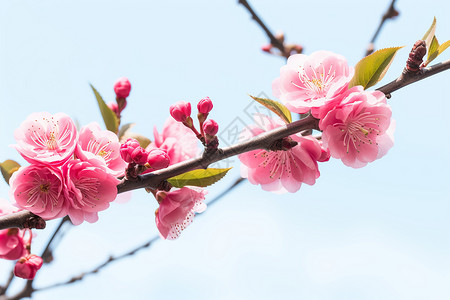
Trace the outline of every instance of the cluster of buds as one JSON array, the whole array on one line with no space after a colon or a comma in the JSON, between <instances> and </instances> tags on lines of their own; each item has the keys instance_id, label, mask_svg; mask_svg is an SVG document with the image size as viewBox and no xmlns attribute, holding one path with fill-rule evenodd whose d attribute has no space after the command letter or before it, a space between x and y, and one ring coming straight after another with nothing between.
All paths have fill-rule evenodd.
<instances>
[{"instance_id":1,"label":"cluster of buds","mask_svg":"<svg viewBox=\"0 0 450 300\"><path fill-rule=\"evenodd\" d=\"M160 149L153 149L149 151L140 146L139 142L135 139L129 138L125 143L121 144L120 153L123 160L129 164L126 170L126 175L127 179L137 178L137 175L147 170L153 171L165 168L169 166L170 162L170 158L168 154L164 150Z\"/></svg>"},{"instance_id":2,"label":"cluster of buds","mask_svg":"<svg viewBox=\"0 0 450 300\"><path fill-rule=\"evenodd\" d=\"M121 113L124 110L127 105L127 100L125 99L129 96L131 89L131 85L129 81L126 77L121 77L115 82L114 87L114 91L116 95L116 102L111 102L107 104L110 109L114 112L120 121Z\"/></svg>"},{"instance_id":3,"label":"cluster of buds","mask_svg":"<svg viewBox=\"0 0 450 300\"><path fill-rule=\"evenodd\" d=\"M198 113L197 117L199 122L200 132L198 132L193 123L191 116L191 104L188 102L180 101L174 104L170 108L170 114L176 121L180 122L192 130L205 147L217 149L218 145L218 140L216 135L218 131L218 124L213 120L208 118L208 116L213 107L213 103L209 97L204 97L206 98L201 99L197 105Z\"/></svg>"}]
</instances>

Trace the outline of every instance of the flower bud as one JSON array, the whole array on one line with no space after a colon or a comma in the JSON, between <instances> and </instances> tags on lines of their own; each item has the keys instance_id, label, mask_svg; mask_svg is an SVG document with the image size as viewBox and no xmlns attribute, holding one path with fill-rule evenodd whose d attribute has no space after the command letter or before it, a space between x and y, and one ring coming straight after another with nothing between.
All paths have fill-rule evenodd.
<instances>
[{"instance_id":1,"label":"flower bud","mask_svg":"<svg viewBox=\"0 0 450 300\"><path fill-rule=\"evenodd\" d=\"M25 252L25 242L23 238L23 231L16 228L8 228L10 229L0 230L0 259L15 260L21 257Z\"/></svg>"},{"instance_id":2,"label":"flower bud","mask_svg":"<svg viewBox=\"0 0 450 300\"><path fill-rule=\"evenodd\" d=\"M114 86L114 90L117 98L127 98L129 95L131 89L131 85L129 81L126 77L121 77L115 82Z\"/></svg>"},{"instance_id":3,"label":"flower bud","mask_svg":"<svg viewBox=\"0 0 450 300\"><path fill-rule=\"evenodd\" d=\"M207 119L203 124L203 129L205 133L206 134L212 136L216 135L218 131L218 123L211 119Z\"/></svg>"},{"instance_id":4,"label":"flower bud","mask_svg":"<svg viewBox=\"0 0 450 300\"><path fill-rule=\"evenodd\" d=\"M124 161L128 163L134 162L133 161L133 159L131 157L131 155L136 148L140 147L140 145L138 141L136 139L130 138L125 143L121 144L120 151L121 156Z\"/></svg>"},{"instance_id":5,"label":"flower bud","mask_svg":"<svg viewBox=\"0 0 450 300\"><path fill-rule=\"evenodd\" d=\"M34 279L36 273L41 267L43 263L43 262L42 258L36 255L32 254L28 254L27 256L20 258L17 262L15 266L14 271L15 276L26 279L30 280Z\"/></svg>"},{"instance_id":6,"label":"flower bud","mask_svg":"<svg viewBox=\"0 0 450 300\"><path fill-rule=\"evenodd\" d=\"M188 117L190 117L191 113L191 104L188 102L180 101L170 106L170 113L171 115L176 121L181 122L185 122Z\"/></svg>"},{"instance_id":7,"label":"flower bud","mask_svg":"<svg viewBox=\"0 0 450 300\"><path fill-rule=\"evenodd\" d=\"M133 162L139 165L145 165L147 161L148 153L145 149L139 146L133 150L131 154L131 158Z\"/></svg>"},{"instance_id":8,"label":"flower bud","mask_svg":"<svg viewBox=\"0 0 450 300\"><path fill-rule=\"evenodd\" d=\"M119 116L120 115L119 110L118 104L115 102L111 102L106 105L117 115L115 116Z\"/></svg>"},{"instance_id":9,"label":"flower bud","mask_svg":"<svg viewBox=\"0 0 450 300\"><path fill-rule=\"evenodd\" d=\"M149 164L152 169L157 170L165 168L170 165L170 158L166 152L160 149L154 149L149 152L147 159L147 163Z\"/></svg>"},{"instance_id":10,"label":"flower bud","mask_svg":"<svg viewBox=\"0 0 450 300\"><path fill-rule=\"evenodd\" d=\"M264 44L261 48L262 51L269 53L271 53L272 45L273 44L266 44L265 46Z\"/></svg>"},{"instance_id":11,"label":"flower bud","mask_svg":"<svg viewBox=\"0 0 450 300\"><path fill-rule=\"evenodd\" d=\"M199 113L206 114L207 114L212 110L213 106L213 104L210 98L208 97L204 97L206 98L201 99L198 104L197 106Z\"/></svg>"}]
</instances>

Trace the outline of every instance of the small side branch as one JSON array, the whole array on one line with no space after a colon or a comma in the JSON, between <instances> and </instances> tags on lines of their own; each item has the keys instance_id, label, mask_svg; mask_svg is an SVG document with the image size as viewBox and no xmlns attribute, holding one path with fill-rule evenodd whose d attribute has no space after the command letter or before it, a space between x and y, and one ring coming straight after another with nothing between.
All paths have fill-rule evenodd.
<instances>
[{"instance_id":1,"label":"small side branch","mask_svg":"<svg viewBox=\"0 0 450 300\"><path fill-rule=\"evenodd\" d=\"M253 20L261 27L268 37L270 41L270 43L280 51L282 55L283 56L287 58L289 57L289 53L286 52L288 52L285 48L284 44L274 36L274 35L268 28L265 24L258 16L256 13L246 0L238 0L238 3L242 5L249 11L251 15Z\"/></svg>"},{"instance_id":2,"label":"small side branch","mask_svg":"<svg viewBox=\"0 0 450 300\"><path fill-rule=\"evenodd\" d=\"M365 56L370 55L374 50L374 44L384 24L387 20L395 18L400 13L395 9L394 5L396 1L397 0L392 0L390 5L387 10L383 15L381 19L380 23L369 44L366 51Z\"/></svg>"}]
</instances>

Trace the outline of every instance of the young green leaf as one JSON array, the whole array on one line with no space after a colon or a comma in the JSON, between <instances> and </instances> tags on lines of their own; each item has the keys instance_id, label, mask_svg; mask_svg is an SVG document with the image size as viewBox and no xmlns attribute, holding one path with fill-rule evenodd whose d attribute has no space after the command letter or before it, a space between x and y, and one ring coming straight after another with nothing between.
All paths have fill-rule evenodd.
<instances>
[{"instance_id":1,"label":"young green leaf","mask_svg":"<svg viewBox=\"0 0 450 300\"><path fill-rule=\"evenodd\" d=\"M430 46L432 42L434 35L435 37L436 23L436 18L434 17L432 24L425 34L422 39L423 40L427 43L426 44L427 49L430 49Z\"/></svg>"},{"instance_id":2,"label":"young green leaf","mask_svg":"<svg viewBox=\"0 0 450 300\"><path fill-rule=\"evenodd\" d=\"M427 60L424 64L424 66L426 66L450 46L450 40L447 41L437 47L437 49L430 55L429 55Z\"/></svg>"},{"instance_id":3,"label":"young green leaf","mask_svg":"<svg viewBox=\"0 0 450 300\"><path fill-rule=\"evenodd\" d=\"M439 47L439 43L436 37L437 36L433 36L431 43L429 47L428 49L427 47L428 52L427 61L430 62L435 58L437 57L437 52Z\"/></svg>"},{"instance_id":4,"label":"young green leaf","mask_svg":"<svg viewBox=\"0 0 450 300\"><path fill-rule=\"evenodd\" d=\"M95 95L100 111L106 127L109 131L116 133L118 132L118 129L119 121L117 117L113 111L108 107L101 96L98 92L93 86L91 83L90 85Z\"/></svg>"},{"instance_id":5,"label":"young green leaf","mask_svg":"<svg viewBox=\"0 0 450 300\"><path fill-rule=\"evenodd\" d=\"M287 108L286 106L279 102L274 100L264 98L260 98L256 97L250 95L250 97L270 110L280 117L285 123L291 123L292 121L292 117L290 112Z\"/></svg>"},{"instance_id":6,"label":"young green leaf","mask_svg":"<svg viewBox=\"0 0 450 300\"><path fill-rule=\"evenodd\" d=\"M173 187L181 188L188 185L193 186L205 187L213 184L222 179L231 168L222 169L216 168L210 168L206 169L199 169L191 171L185 173L171 178L167 180Z\"/></svg>"},{"instance_id":7,"label":"young green leaf","mask_svg":"<svg viewBox=\"0 0 450 300\"><path fill-rule=\"evenodd\" d=\"M382 79L386 73L392 62L396 54L399 49L404 48L403 47L393 47L389 48L381 49L375 52L370 55L365 57L359 61L355 67L355 74L349 84L349 88L354 87L352 86L362 85L364 89L366 89L374 85Z\"/></svg>"},{"instance_id":8,"label":"young green leaf","mask_svg":"<svg viewBox=\"0 0 450 300\"><path fill-rule=\"evenodd\" d=\"M0 164L1 172L5 180L9 185L9 180L13 173L19 169L20 168L20 164L15 161L11 160L7 160L1 163Z\"/></svg>"}]
</instances>

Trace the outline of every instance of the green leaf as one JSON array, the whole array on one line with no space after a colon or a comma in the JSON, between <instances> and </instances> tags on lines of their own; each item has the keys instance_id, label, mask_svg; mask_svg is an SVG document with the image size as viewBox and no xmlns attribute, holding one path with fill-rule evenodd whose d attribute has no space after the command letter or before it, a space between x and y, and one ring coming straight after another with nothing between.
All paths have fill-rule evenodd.
<instances>
[{"instance_id":1,"label":"green leaf","mask_svg":"<svg viewBox=\"0 0 450 300\"><path fill-rule=\"evenodd\" d=\"M133 127L137 124L134 123L129 123L122 125L120 128L118 135L119 140L121 140L131 129Z\"/></svg>"},{"instance_id":2,"label":"green leaf","mask_svg":"<svg viewBox=\"0 0 450 300\"><path fill-rule=\"evenodd\" d=\"M292 117L290 111L288 110L286 106L279 102L274 100L264 98L260 98L256 97L250 95L250 97L270 110L280 117L283 121L287 123L291 123L292 121Z\"/></svg>"},{"instance_id":3,"label":"green leaf","mask_svg":"<svg viewBox=\"0 0 450 300\"><path fill-rule=\"evenodd\" d=\"M433 36L431 43L429 48L428 49L427 47L428 51L427 61L430 62L435 58L436 58L438 54L437 53L439 47L439 43L436 37L437 36Z\"/></svg>"},{"instance_id":4,"label":"green leaf","mask_svg":"<svg viewBox=\"0 0 450 300\"><path fill-rule=\"evenodd\" d=\"M355 74L349 84L349 88L354 86L361 85L366 89L374 85L382 79L386 73L392 62L396 54L399 49L404 48L403 47L394 47L382 49L378 50L370 55L360 60L355 67Z\"/></svg>"},{"instance_id":5,"label":"green leaf","mask_svg":"<svg viewBox=\"0 0 450 300\"><path fill-rule=\"evenodd\" d=\"M101 96L98 92L93 86L91 83L90 85L95 95L103 119L106 127L108 130L113 132L117 134L118 130L119 121L117 117L113 111L108 107Z\"/></svg>"},{"instance_id":6,"label":"green leaf","mask_svg":"<svg viewBox=\"0 0 450 300\"><path fill-rule=\"evenodd\" d=\"M436 24L436 18L434 17L432 24L425 34L422 39L423 40L427 43L426 44L427 49L430 49L430 46L434 36L435 36Z\"/></svg>"},{"instance_id":7,"label":"green leaf","mask_svg":"<svg viewBox=\"0 0 450 300\"><path fill-rule=\"evenodd\" d=\"M449 40L438 46L437 50L436 50L430 55L429 56L427 60L424 65L425 66L426 66L433 60L450 46L450 40Z\"/></svg>"},{"instance_id":8,"label":"green leaf","mask_svg":"<svg viewBox=\"0 0 450 300\"><path fill-rule=\"evenodd\" d=\"M1 172L6 182L9 184L9 180L13 173L19 169L20 168L20 164L13 160L6 160L0 164Z\"/></svg>"},{"instance_id":9,"label":"green leaf","mask_svg":"<svg viewBox=\"0 0 450 300\"><path fill-rule=\"evenodd\" d=\"M205 187L213 184L222 179L231 168L222 169L216 168L209 168L207 169L199 169L191 171L185 173L171 178L167 180L172 186L179 188L183 187L188 185L193 186Z\"/></svg>"}]
</instances>

